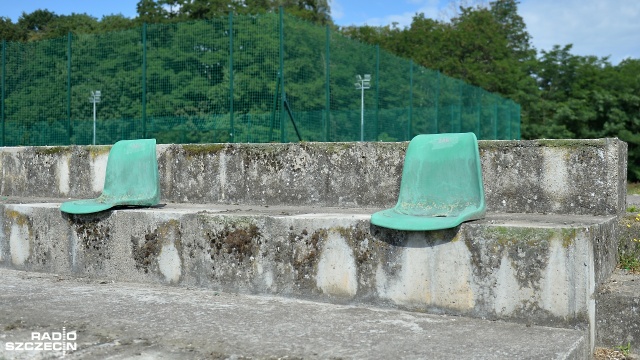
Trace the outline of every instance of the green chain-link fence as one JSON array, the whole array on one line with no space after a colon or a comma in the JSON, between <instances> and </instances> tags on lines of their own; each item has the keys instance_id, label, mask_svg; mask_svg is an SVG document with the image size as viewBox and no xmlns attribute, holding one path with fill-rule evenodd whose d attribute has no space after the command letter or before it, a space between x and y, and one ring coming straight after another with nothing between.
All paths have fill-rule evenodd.
<instances>
[{"instance_id":1,"label":"green chain-link fence","mask_svg":"<svg viewBox=\"0 0 640 360\"><path fill-rule=\"evenodd\" d=\"M96 103L96 143L109 144L121 139L155 137L161 143L331 141L404 141L420 133L456 132L475 132L479 139L520 139L520 107L512 101L428 69L379 49L347 38L329 29L281 13L255 16L235 16L198 22L146 25L138 29L104 34L70 35L61 39L24 43L2 42L0 121L2 146L92 144L94 125L92 91L101 90L100 102ZM356 75L372 77L366 90L356 89Z\"/></svg>"}]
</instances>

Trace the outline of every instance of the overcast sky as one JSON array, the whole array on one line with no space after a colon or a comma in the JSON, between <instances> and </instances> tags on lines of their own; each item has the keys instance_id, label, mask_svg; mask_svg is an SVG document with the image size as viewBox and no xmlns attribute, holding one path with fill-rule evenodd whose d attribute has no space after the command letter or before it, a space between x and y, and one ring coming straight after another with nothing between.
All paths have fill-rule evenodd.
<instances>
[{"instance_id":1,"label":"overcast sky","mask_svg":"<svg viewBox=\"0 0 640 360\"><path fill-rule=\"evenodd\" d=\"M610 61L615 64L628 56L640 60L640 0L520 0L519 13L523 17L534 46L539 50L550 50L554 44L562 45L574 44L572 54L581 55L610 56ZM396 22L402 27L410 25L412 17L419 12L423 12L427 18L444 19L451 15L451 3L464 3L468 4L487 3L487 0L331 0L331 16L335 23L341 26L354 25L386 25ZM136 17L136 0L0 0L0 16L10 17L15 23L23 11L29 13L37 9L48 9L58 14L86 13L99 19L105 15L120 13L129 18Z\"/></svg>"}]
</instances>

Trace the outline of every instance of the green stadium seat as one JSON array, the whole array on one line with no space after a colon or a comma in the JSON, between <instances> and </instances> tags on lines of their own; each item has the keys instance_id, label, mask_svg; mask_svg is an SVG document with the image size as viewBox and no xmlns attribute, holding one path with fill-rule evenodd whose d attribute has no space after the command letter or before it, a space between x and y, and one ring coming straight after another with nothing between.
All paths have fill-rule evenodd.
<instances>
[{"instance_id":1,"label":"green stadium seat","mask_svg":"<svg viewBox=\"0 0 640 360\"><path fill-rule=\"evenodd\" d=\"M141 139L139 140L122 140L114 144L110 151L108 159L104 186L102 194L97 199L91 199L71 201L61 204L60 210L66 213L77 214L84 214L100 212L116 206L149 206L158 205L160 198L160 191L158 167L156 152L156 139Z\"/></svg>"},{"instance_id":2,"label":"green stadium seat","mask_svg":"<svg viewBox=\"0 0 640 360\"><path fill-rule=\"evenodd\" d=\"M371 223L378 226L399 230L423 231L453 228L465 221L484 218L486 210L480 160L477 139L474 133L452 133L446 134L419 135L413 138L408 147L405 158L398 201L395 207L374 213L371 217Z\"/></svg>"}]
</instances>

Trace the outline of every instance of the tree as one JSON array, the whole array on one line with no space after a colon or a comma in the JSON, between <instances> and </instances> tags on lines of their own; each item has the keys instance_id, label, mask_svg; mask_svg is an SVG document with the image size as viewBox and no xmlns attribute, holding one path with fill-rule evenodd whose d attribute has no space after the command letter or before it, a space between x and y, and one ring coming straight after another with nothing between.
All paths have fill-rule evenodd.
<instances>
[{"instance_id":1,"label":"tree","mask_svg":"<svg viewBox=\"0 0 640 360\"><path fill-rule=\"evenodd\" d=\"M138 22L154 23L172 21L198 20L226 16L231 12L238 14L256 14L268 12L277 12L281 5L287 13L318 24L332 24L328 0L248 0L241 2L230 0L140 0L137 5Z\"/></svg>"},{"instance_id":2,"label":"tree","mask_svg":"<svg viewBox=\"0 0 640 360\"><path fill-rule=\"evenodd\" d=\"M25 39L25 33L17 24L13 24L12 19L5 17L0 17L0 39L7 41L21 41Z\"/></svg>"},{"instance_id":3,"label":"tree","mask_svg":"<svg viewBox=\"0 0 640 360\"><path fill-rule=\"evenodd\" d=\"M159 23L167 21L169 17L169 12L163 6L163 2L154 0L140 0L136 6L138 16L137 16L136 20L140 23Z\"/></svg>"},{"instance_id":4,"label":"tree","mask_svg":"<svg viewBox=\"0 0 640 360\"><path fill-rule=\"evenodd\" d=\"M124 30L139 26L134 20L127 18L121 14L113 14L111 15L103 16L99 24L99 32L110 32Z\"/></svg>"},{"instance_id":5,"label":"tree","mask_svg":"<svg viewBox=\"0 0 640 360\"><path fill-rule=\"evenodd\" d=\"M27 40L35 40L42 39L49 24L56 19L57 15L51 11L44 9L46 10L36 10L29 14L23 12L18 21L18 26L24 30L27 34L26 36Z\"/></svg>"}]
</instances>

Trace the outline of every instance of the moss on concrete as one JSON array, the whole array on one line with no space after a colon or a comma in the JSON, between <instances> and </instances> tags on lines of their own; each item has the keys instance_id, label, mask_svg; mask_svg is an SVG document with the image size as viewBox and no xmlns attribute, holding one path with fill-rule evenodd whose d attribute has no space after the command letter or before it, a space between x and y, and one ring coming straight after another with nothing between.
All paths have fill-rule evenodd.
<instances>
[{"instance_id":1,"label":"moss on concrete","mask_svg":"<svg viewBox=\"0 0 640 360\"><path fill-rule=\"evenodd\" d=\"M88 145L87 148L88 152L92 159L94 159L98 157L106 154L108 155L111 149L111 146L103 145Z\"/></svg>"},{"instance_id":2,"label":"moss on concrete","mask_svg":"<svg viewBox=\"0 0 640 360\"><path fill-rule=\"evenodd\" d=\"M478 141L480 150L499 149L504 149L516 147L540 147L563 148L573 149L583 147L601 147L606 145L608 139L540 139L538 140L518 140L520 141L512 140L482 140Z\"/></svg>"},{"instance_id":3,"label":"moss on concrete","mask_svg":"<svg viewBox=\"0 0 640 360\"><path fill-rule=\"evenodd\" d=\"M5 210L5 217L11 218L14 222L20 226L30 226L30 222L28 217L25 215L17 211L13 210Z\"/></svg>"},{"instance_id":4,"label":"moss on concrete","mask_svg":"<svg viewBox=\"0 0 640 360\"><path fill-rule=\"evenodd\" d=\"M228 144L218 143L212 144L190 144L182 145L182 149L184 150L188 157L201 156L207 155L216 154L222 151L227 148Z\"/></svg>"},{"instance_id":5,"label":"moss on concrete","mask_svg":"<svg viewBox=\"0 0 640 360\"><path fill-rule=\"evenodd\" d=\"M557 147L576 148L588 146L589 147L600 147L606 145L606 139L540 139L535 142L541 146L550 147Z\"/></svg>"},{"instance_id":6,"label":"moss on concrete","mask_svg":"<svg viewBox=\"0 0 640 360\"><path fill-rule=\"evenodd\" d=\"M529 228L521 228L496 226L487 229L487 235L497 238L499 244L503 246L513 246L519 244L525 244L530 247L538 246L545 242L549 242L556 238L560 239L564 248L568 248L575 243L579 229L575 228L565 228L558 230L551 229Z\"/></svg>"},{"instance_id":7,"label":"moss on concrete","mask_svg":"<svg viewBox=\"0 0 640 360\"><path fill-rule=\"evenodd\" d=\"M133 256L137 269L142 270L146 273L157 263L157 259L160 254L167 239L172 238L174 246L180 255L182 252L180 221L173 219L158 225L153 231L148 231L144 236L144 240L133 237L131 239Z\"/></svg>"},{"instance_id":8,"label":"moss on concrete","mask_svg":"<svg viewBox=\"0 0 640 360\"><path fill-rule=\"evenodd\" d=\"M487 235L491 237L495 237L500 245L505 246L513 246L517 244L525 244L528 246L536 246L543 242L547 242L551 240L555 232L550 229L524 228L519 228L498 226L496 227L491 227L486 230Z\"/></svg>"},{"instance_id":9,"label":"moss on concrete","mask_svg":"<svg viewBox=\"0 0 640 360\"><path fill-rule=\"evenodd\" d=\"M34 150L36 154L41 155L50 155L67 154L71 152L72 148L68 146L53 146L49 147L35 147Z\"/></svg>"}]
</instances>

